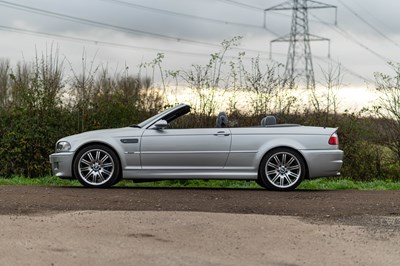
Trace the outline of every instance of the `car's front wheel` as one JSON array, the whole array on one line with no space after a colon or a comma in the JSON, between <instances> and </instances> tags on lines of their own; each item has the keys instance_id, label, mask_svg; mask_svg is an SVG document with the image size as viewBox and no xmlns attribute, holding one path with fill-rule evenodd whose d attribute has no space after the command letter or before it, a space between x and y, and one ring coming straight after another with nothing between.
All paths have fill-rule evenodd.
<instances>
[{"instance_id":1,"label":"car's front wheel","mask_svg":"<svg viewBox=\"0 0 400 266\"><path fill-rule=\"evenodd\" d=\"M120 171L119 161L114 151L107 147L103 145L91 145L80 150L75 158L73 166L74 175L79 181L83 185L87 187L97 187L99 188L110 187L119 181Z\"/></svg>"},{"instance_id":2,"label":"car's front wheel","mask_svg":"<svg viewBox=\"0 0 400 266\"><path fill-rule=\"evenodd\" d=\"M293 190L301 183L305 176L306 168L304 160L300 154L296 151L291 149L284 148L280 148L271 151L266 154L263 159L260 165L258 181L256 182L260 185L270 190L285 191Z\"/></svg>"}]
</instances>

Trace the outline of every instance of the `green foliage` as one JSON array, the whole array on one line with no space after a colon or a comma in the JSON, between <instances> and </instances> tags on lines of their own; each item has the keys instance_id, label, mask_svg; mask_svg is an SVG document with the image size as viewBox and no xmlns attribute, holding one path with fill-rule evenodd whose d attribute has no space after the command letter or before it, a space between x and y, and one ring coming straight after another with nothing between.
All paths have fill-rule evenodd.
<instances>
[{"instance_id":1,"label":"green foliage","mask_svg":"<svg viewBox=\"0 0 400 266\"><path fill-rule=\"evenodd\" d=\"M130 75L127 68L121 73L110 74L107 68L96 67L83 58L82 69L78 75L74 70L72 79L66 80L63 75L65 61L59 59L58 52L51 49L49 54L38 55L32 64L20 63L12 69L8 61L0 61L0 166L0 176L5 177L15 176L38 177L52 174L47 156L54 151L55 142L61 137L85 131L106 128L122 127L137 123L161 110L171 103L166 103L164 95L170 77L179 88L178 79L186 81L185 85L194 91L197 97L192 104L194 111L170 126L174 128L199 127L214 127L216 113L220 103L218 99L221 93L229 104L227 111L231 126L251 126L258 125L263 117L270 114L276 115L279 123L290 123L306 125L339 127L340 147L345 153L342 175L355 181L387 180L400 181L399 101L399 65L392 64L395 71L395 76L377 74L378 90L382 92L380 106L374 107L372 111L367 109L339 114L337 109L338 105L336 94L341 82L341 72L339 67L333 67L324 73L326 84L323 91L311 90L308 105L303 102L302 97L287 90L282 90L287 82L279 75L280 65L261 66L259 58L252 59L249 69L242 63L244 53L239 53L238 58L225 62L226 53L233 47L237 46L241 38L237 37L222 43L222 51L212 54L205 66L196 65L187 71L163 71L161 65L165 55L159 54L151 63L144 63L139 66L152 72L151 78ZM156 184L184 186L249 187L258 187L252 183L215 181L209 183L190 181L164 181ZM237 108L245 96L250 110L242 111ZM154 87L153 82L156 73L161 76L161 89ZM223 73L224 66L231 72ZM231 96L225 97L228 90Z\"/></svg>"},{"instance_id":2,"label":"green foliage","mask_svg":"<svg viewBox=\"0 0 400 266\"><path fill-rule=\"evenodd\" d=\"M163 107L163 99L158 91L150 87L151 82L130 76L126 73L111 78L105 69L99 76L92 72L76 78L72 84L66 84L63 77L63 62L58 59L58 53L37 57L33 64L19 63L15 70L11 70L7 61L0 63L0 163L0 176L5 177L15 176L36 177L50 175L51 171L48 159L49 154L53 153L56 141L65 136L95 129L114 127L121 127L136 123L158 112Z\"/></svg>"},{"instance_id":3,"label":"green foliage","mask_svg":"<svg viewBox=\"0 0 400 266\"><path fill-rule=\"evenodd\" d=\"M299 189L312 190L400 190L400 183L398 180L397 182L385 180L358 181L356 181L347 178L333 178L331 179L322 179L308 180L300 184Z\"/></svg>"},{"instance_id":4,"label":"green foliage","mask_svg":"<svg viewBox=\"0 0 400 266\"><path fill-rule=\"evenodd\" d=\"M374 141L379 137L375 127L375 118L367 116L367 110L363 110L359 112L346 112L341 116L337 120L336 126L339 126L339 134L341 143L340 147L345 151L343 167L341 171L343 176L350 177L355 180L362 181L372 180L379 177L382 177L381 164L382 166L382 149L378 142Z\"/></svg>"},{"instance_id":5,"label":"green foliage","mask_svg":"<svg viewBox=\"0 0 400 266\"><path fill-rule=\"evenodd\" d=\"M138 187L152 188L156 187L169 188L209 188L240 189L263 189L253 181L216 180L203 181L201 180L169 180L156 182L138 183L134 183L128 180L117 183L117 187L133 188ZM360 182L349 179L339 178L326 179L326 178L311 180L306 180L299 185L298 190L400 190L400 182L381 180L376 180ZM48 176L41 178L29 178L29 179L22 177L0 178L0 185L43 186L81 186L79 182L75 180L65 180L52 176Z\"/></svg>"},{"instance_id":6,"label":"green foliage","mask_svg":"<svg viewBox=\"0 0 400 266\"><path fill-rule=\"evenodd\" d=\"M33 109L30 111L22 109L15 109L12 111L2 111L0 123L2 137L0 140L0 162L2 166L0 169L0 175L5 176L20 175L30 177L41 176L51 174L47 163L48 155L54 151L54 141L62 137L67 132L71 132L70 125L65 124L65 115L61 110L58 112L53 111L50 115L45 115L46 113Z\"/></svg>"},{"instance_id":7,"label":"green foliage","mask_svg":"<svg viewBox=\"0 0 400 266\"><path fill-rule=\"evenodd\" d=\"M65 108L61 104L61 94L64 86L62 74L62 63L58 59L58 54L50 52L50 54L37 57L32 65L19 63L15 71L8 69L8 64L0 64L0 73L9 73L9 80L3 84L7 93L3 93L2 105L0 109L0 163L2 166L0 169L0 175L5 177L15 175L22 175L28 177L41 176L50 174L50 170L47 164L48 156L54 149L54 141L67 133L71 133L71 124L68 124L68 113L64 112Z\"/></svg>"},{"instance_id":8,"label":"green foliage","mask_svg":"<svg viewBox=\"0 0 400 266\"><path fill-rule=\"evenodd\" d=\"M81 186L81 184L76 180L66 180L53 176L49 176L37 178L28 178L21 176L12 176L14 177L6 178L0 178L0 185L4 185L25 186Z\"/></svg>"}]
</instances>

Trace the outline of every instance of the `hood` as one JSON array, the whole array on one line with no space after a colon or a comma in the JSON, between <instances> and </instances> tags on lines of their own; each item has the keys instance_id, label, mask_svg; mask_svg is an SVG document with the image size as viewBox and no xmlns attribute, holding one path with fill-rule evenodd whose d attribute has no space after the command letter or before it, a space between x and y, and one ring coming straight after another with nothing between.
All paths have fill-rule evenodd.
<instances>
[{"instance_id":1,"label":"hood","mask_svg":"<svg viewBox=\"0 0 400 266\"><path fill-rule=\"evenodd\" d=\"M90 131L68 136L61 139L58 141L66 141L70 143L73 150L78 147L83 143L90 141L108 142L111 140L118 138L136 137L140 137L142 133L143 129L139 128L129 127L123 127L125 128L105 129Z\"/></svg>"}]
</instances>

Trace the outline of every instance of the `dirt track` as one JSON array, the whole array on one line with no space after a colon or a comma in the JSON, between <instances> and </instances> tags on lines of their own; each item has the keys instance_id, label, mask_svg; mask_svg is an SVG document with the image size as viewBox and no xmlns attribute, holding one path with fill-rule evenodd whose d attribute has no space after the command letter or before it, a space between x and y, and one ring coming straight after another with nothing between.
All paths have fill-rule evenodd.
<instances>
[{"instance_id":1,"label":"dirt track","mask_svg":"<svg viewBox=\"0 0 400 266\"><path fill-rule=\"evenodd\" d=\"M375 216L400 216L400 191L306 191L302 190L291 192L272 192L264 190L218 189L184 189L137 188L87 189L80 187L46 187L0 186L0 214L28 214L67 211L92 210L147 211L189 211L227 213L258 214L295 216L314 219L345 219L353 217L368 215Z\"/></svg>"},{"instance_id":2,"label":"dirt track","mask_svg":"<svg viewBox=\"0 0 400 266\"><path fill-rule=\"evenodd\" d=\"M71 187L28 187L0 186L0 265L231 265L397 265L400 258L400 191L299 191L284 193L259 190L219 189L173 189L139 188L89 189Z\"/></svg>"}]
</instances>

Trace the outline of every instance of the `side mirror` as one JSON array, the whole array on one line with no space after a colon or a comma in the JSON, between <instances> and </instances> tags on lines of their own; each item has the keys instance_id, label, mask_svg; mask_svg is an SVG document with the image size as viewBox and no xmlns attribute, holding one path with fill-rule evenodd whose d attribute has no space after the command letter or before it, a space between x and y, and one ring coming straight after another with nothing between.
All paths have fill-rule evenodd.
<instances>
[{"instance_id":1,"label":"side mirror","mask_svg":"<svg viewBox=\"0 0 400 266\"><path fill-rule=\"evenodd\" d=\"M154 125L154 126L157 130L161 130L165 129L168 125L168 122L165 120L161 120L157 121Z\"/></svg>"}]
</instances>

